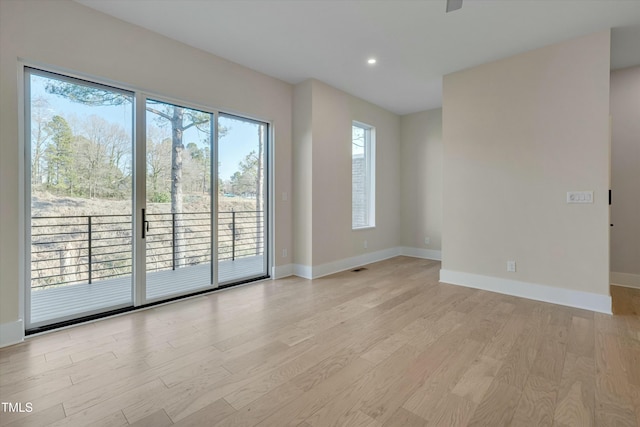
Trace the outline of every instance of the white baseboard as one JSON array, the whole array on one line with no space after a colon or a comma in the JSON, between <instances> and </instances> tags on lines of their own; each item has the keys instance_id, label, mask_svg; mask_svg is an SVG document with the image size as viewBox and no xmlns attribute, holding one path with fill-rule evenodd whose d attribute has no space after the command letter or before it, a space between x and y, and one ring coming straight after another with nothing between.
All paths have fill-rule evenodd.
<instances>
[{"instance_id":1,"label":"white baseboard","mask_svg":"<svg viewBox=\"0 0 640 427\"><path fill-rule=\"evenodd\" d=\"M615 285L632 288L640 289L640 274L635 274L615 272L610 272L610 283Z\"/></svg>"},{"instance_id":2,"label":"white baseboard","mask_svg":"<svg viewBox=\"0 0 640 427\"><path fill-rule=\"evenodd\" d=\"M400 247L400 254L404 256L433 260L441 261L442 257L441 256L441 251L439 250L409 247Z\"/></svg>"},{"instance_id":3,"label":"white baseboard","mask_svg":"<svg viewBox=\"0 0 640 427\"><path fill-rule=\"evenodd\" d=\"M400 255L400 249L397 247L365 254L316 266L313 266L312 270L314 279L358 267L364 265L384 260Z\"/></svg>"},{"instance_id":4,"label":"white baseboard","mask_svg":"<svg viewBox=\"0 0 640 427\"><path fill-rule=\"evenodd\" d=\"M440 282L484 290L546 302L604 313L611 314L611 296L560 288L544 285L487 276L440 269Z\"/></svg>"},{"instance_id":5,"label":"white baseboard","mask_svg":"<svg viewBox=\"0 0 640 427\"><path fill-rule=\"evenodd\" d=\"M287 265L275 266L272 269L272 279L280 279L285 277L292 276L294 273L294 269L293 264L285 264Z\"/></svg>"},{"instance_id":6,"label":"white baseboard","mask_svg":"<svg viewBox=\"0 0 640 427\"><path fill-rule=\"evenodd\" d=\"M312 267L307 265L299 264L293 264L293 275L307 279L312 279Z\"/></svg>"},{"instance_id":7,"label":"white baseboard","mask_svg":"<svg viewBox=\"0 0 640 427\"><path fill-rule=\"evenodd\" d=\"M20 319L13 322L6 323L0 324L0 348L19 343L24 341L24 326L23 321L24 320Z\"/></svg>"},{"instance_id":8,"label":"white baseboard","mask_svg":"<svg viewBox=\"0 0 640 427\"><path fill-rule=\"evenodd\" d=\"M314 279L358 267L364 265L384 260L400 255L401 251L399 247L392 248L360 255L315 266L311 266L296 264L294 266L294 275L308 279Z\"/></svg>"}]
</instances>

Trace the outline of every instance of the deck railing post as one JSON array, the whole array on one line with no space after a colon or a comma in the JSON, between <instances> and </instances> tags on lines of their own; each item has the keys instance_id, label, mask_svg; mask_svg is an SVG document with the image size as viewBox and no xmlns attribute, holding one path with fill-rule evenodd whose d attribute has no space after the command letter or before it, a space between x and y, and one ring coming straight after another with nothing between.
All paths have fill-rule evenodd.
<instances>
[{"instance_id":1,"label":"deck railing post","mask_svg":"<svg viewBox=\"0 0 640 427\"><path fill-rule=\"evenodd\" d=\"M172 270L175 270L176 256L176 214L172 212Z\"/></svg>"},{"instance_id":2,"label":"deck railing post","mask_svg":"<svg viewBox=\"0 0 640 427\"><path fill-rule=\"evenodd\" d=\"M236 235L236 223L235 218L236 220L236 214L235 210L232 210L232 261L236 260L235 259L235 255Z\"/></svg>"},{"instance_id":3,"label":"deck railing post","mask_svg":"<svg viewBox=\"0 0 640 427\"><path fill-rule=\"evenodd\" d=\"M88 271L88 283L92 285L92 217L88 215Z\"/></svg>"}]
</instances>

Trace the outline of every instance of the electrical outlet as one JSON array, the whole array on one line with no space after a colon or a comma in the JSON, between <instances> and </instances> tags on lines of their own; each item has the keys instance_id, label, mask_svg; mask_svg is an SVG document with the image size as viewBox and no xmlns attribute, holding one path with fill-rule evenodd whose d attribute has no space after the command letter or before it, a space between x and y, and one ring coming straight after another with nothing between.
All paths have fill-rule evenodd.
<instances>
[{"instance_id":1,"label":"electrical outlet","mask_svg":"<svg viewBox=\"0 0 640 427\"><path fill-rule=\"evenodd\" d=\"M285 247L282 251L282 257L285 258L288 256L288 252L286 248Z\"/></svg>"},{"instance_id":2,"label":"electrical outlet","mask_svg":"<svg viewBox=\"0 0 640 427\"><path fill-rule=\"evenodd\" d=\"M365 240L364 239L363 246L365 249L368 248L368 242L369 241Z\"/></svg>"},{"instance_id":3,"label":"electrical outlet","mask_svg":"<svg viewBox=\"0 0 640 427\"><path fill-rule=\"evenodd\" d=\"M426 244L424 245L429 245L430 243L430 237L425 237L424 243Z\"/></svg>"},{"instance_id":4,"label":"electrical outlet","mask_svg":"<svg viewBox=\"0 0 640 427\"><path fill-rule=\"evenodd\" d=\"M510 261L507 261L507 272L516 272L516 261L512 260L508 260Z\"/></svg>"}]
</instances>

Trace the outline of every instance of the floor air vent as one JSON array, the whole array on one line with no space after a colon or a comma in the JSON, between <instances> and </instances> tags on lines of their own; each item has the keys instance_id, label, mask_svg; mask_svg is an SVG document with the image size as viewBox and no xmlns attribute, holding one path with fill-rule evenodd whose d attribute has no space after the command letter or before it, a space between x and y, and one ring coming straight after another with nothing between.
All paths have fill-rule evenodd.
<instances>
[{"instance_id":1,"label":"floor air vent","mask_svg":"<svg viewBox=\"0 0 640 427\"><path fill-rule=\"evenodd\" d=\"M355 268L357 269L352 270L352 272L358 272L367 270L367 268L361 267L359 268Z\"/></svg>"}]
</instances>

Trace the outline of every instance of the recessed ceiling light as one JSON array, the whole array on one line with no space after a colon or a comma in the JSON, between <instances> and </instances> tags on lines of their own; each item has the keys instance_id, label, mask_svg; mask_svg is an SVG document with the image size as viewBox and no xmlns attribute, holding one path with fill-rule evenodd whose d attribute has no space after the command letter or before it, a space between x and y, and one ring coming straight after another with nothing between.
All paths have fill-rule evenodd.
<instances>
[{"instance_id":1,"label":"recessed ceiling light","mask_svg":"<svg viewBox=\"0 0 640 427\"><path fill-rule=\"evenodd\" d=\"M371 58L367 60L367 62L369 65L373 65L376 64L377 60L375 58Z\"/></svg>"}]
</instances>

